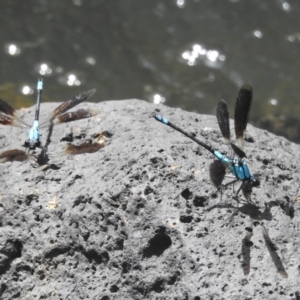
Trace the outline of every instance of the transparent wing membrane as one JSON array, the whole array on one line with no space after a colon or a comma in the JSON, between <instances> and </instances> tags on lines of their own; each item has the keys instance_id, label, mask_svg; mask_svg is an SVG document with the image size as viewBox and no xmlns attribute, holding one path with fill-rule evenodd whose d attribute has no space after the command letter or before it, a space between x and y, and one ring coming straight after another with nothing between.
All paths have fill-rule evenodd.
<instances>
[{"instance_id":1,"label":"transparent wing membrane","mask_svg":"<svg viewBox=\"0 0 300 300\"><path fill-rule=\"evenodd\" d=\"M14 116L14 115L16 112L16 110L6 102L4 100L0 99L0 112L1 112L7 115Z\"/></svg>"},{"instance_id":2,"label":"transparent wing membrane","mask_svg":"<svg viewBox=\"0 0 300 300\"><path fill-rule=\"evenodd\" d=\"M94 89L84 92L81 93L75 96L70 100L68 100L64 102L55 109L54 110L50 116L50 120L52 120L57 116L62 114L81 103L81 102L85 101L91 97L96 91L96 89Z\"/></svg>"},{"instance_id":3,"label":"transparent wing membrane","mask_svg":"<svg viewBox=\"0 0 300 300\"><path fill-rule=\"evenodd\" d=\"M5 101L1 99L0 100L0 124L4 125L8 125L21 127L26 128L31 127L28 125L23 121L21 119L18 114L16 110Z\"/></svg>"},{"instance_id":4,"label":"transparent wing membrane","mask_svg":"<svg viewBox=\"0 0 300 300\"><path fill-rule=\"evenodd\" d=\"M79 109L79 110L72 112L67 112L56 117L53 121L54 124L60 124L82 119L89 118L93 116L98 115L100 112L100 110L95 110Z\"/></svg>"}]
</instances>

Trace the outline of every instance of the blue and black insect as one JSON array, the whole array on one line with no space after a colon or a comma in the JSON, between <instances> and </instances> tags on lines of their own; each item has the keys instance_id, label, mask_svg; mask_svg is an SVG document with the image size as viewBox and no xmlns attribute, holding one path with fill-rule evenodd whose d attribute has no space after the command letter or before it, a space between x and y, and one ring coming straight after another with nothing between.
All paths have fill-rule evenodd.
<instances>
[{"instance_id":1,"label":"blue and black insect","mask_svg":"<svg viewBox=\"0 0 300 300\"><path fill-rule=\"evenodd\" d=\"M178 127L160 115L153 114L153 117L158 121L180 132L206 149L214 155L217 159L210 165L210 177L212 182L218 189L222 189L241 180L242 183L236 194L237 194L242 190L244 195L247 200L251 201L251 196L252 188L260 186L260 182L258 178L250 173L248 166L245 160L246 156L245 152L241 149L245 132L247 125L252 102L252 87L248 84L244 84L240 90L237 97L234 115L235 128L236 138L239 144L239 146L232 143L230 139L230 135L229 116L227 103L223 100L220 100L217 105L216 114L219 126L222 134L227 143L229 143L235 154L231 157L227 156L196 138L192 135ZM234 175L235 179L227 184L222 185L226 172L226 168Z\"/></svg>"},{"instance_id":2,"label":"blue and black insect","mask_svg":"<svg viewBox=\"0 0 300 300\"><path fill-rule=\"evenodd\" d=\"M83 92L75 96L71 99L64 102L57 107L48 117L47 119L40 124L39 118L40 110L40 105L43 87L43 79L39 78L37 84L37 99L34 122L32 126L30 126L23 121L20 117L15 109L6 102L0 98L0 124L4 125L8 125L20 127L25 128L29 128L29 138L25 142L23 146L28 150L34 150L37 148L41 148L45 150L41 143L40 138L40 134L39 130L44 127L51 126L51 128L56 124L60 124L91 117L96 115L100 112L96 110L80 109L76 111L68 112L67 111L84 101L91 97L95 93L96 89L93 89L86 92Z\"/></svg>"},{"instance_id":3,"label":"blue and black insect","mask_svg":"<svg viewBox=\"0 0 300 300\"><path fill-rule=\"evenodd\" d=\"M40 105L43 87L43 79L39 77L37 84L37 101L36 105L35 118L32 126L29 131L29 138L26 142L25 140L24 146L29 149L33 150L37 147L41 147L40 137L39 128L39 121Z\"/></svg>"}]
</instances>

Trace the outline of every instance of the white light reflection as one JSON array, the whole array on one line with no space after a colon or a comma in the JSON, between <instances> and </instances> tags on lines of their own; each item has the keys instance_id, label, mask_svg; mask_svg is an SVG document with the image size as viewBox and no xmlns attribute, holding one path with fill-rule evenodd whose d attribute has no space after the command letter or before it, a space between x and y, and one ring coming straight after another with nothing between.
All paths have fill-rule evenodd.
<instances>
[{"instance_id":1,"label":"white light reflection","mask_svg":"<svg viewBox=\"0 0 300 300\"><path fill-rule=\"evenodd\" d=\"M152 98L153 98L153 103L155 104L159 104L164 103L166 99L162 95L158 94L154 94Z\"/></svg>"},{"instance_id":2,"label":"white light reflection","mask_svg":"<svg viewBox=\"0 0 300 300\"><path fill-rule=\"evenodd\" d=\"M63 72L63 68L59 66L55 68L55 72L58 73L62 73Z\"/></svg>"},{"instance_id":3,"label":"white light reflection","mask_svg":"<svg viewBox=\"0 0 300 300\"><path fill-rule=\"evenodd\" d=\"M207 49L203 46L199 44L196 44L192 46L192 50L187 50L182 53L181 56L187 63L188 65L193 66L200 61L201 61L208 66L214 68L220 68L225 60L226 60L226 56L224 54L220 53L220 51L212 49Z\"/></svg>"},{"instance_id":4,"label":"white light reflection","mask_svg":"<svg viewBox=\"0 0 300 300\"><path fill-rule=\"evenodd\" d=\"M49 64L45 63L42 63L40 64L36 67L37 71L40 75L49 76L51 75L53 71L51 67L50 68Z\"/></svg>"},{"instance_id":5,"label":"white light reflection","mask_svg":"<svg viewBox=\"0 0 300 300\"><path fill-rule=\"evenodd\" d=\"M271 99L269 100L270 104L274 106L278 105L278 100L273 98L274 99Z\"/></svg>"},{"instance_id":6,"label":"white light reflection","mask_svg":"<svg viewBox=\"0 0 300 300\"><path fill-rule=\"evenodd\" d=\"M291 11L291 6L288 2L284 1L279 1L281 2L281 6L283 10L287 12Z\"/></svg>"},{"instance_id":7,"label":"white light reflection","mask_svg":"<svg viewBox=\"0 0 300 300\"><path fill-rule=\"evenodd\" d=\"M81 81L77 78L75 74L69 74L67 78L67 84L70 86L75 86L73 85L79 86L81 85Z\"/></svg>"},{"instance_id":8,"label":"white light reflection","mask_svg":"<svg viewBox=\"0 0 300 300\"><path fill-rule=\"evenodd\" d=\"M5 44L4 49L5 47L5 53L6 53L12 56L16 56L20 54L21 54L21 49L15 44Z\"/></svg>"},{"instance_id":9,"label":"white light reflection","mask_svg":"<svg viewBox=\"0 0 300 300\"><path fill-rule=\"evenodd\" d=\"M219 52L215 50L209 50L207 53L207 59L208 59L212 62L216 62L216 60L217 60L219 56Z\"/></svg>"},{"instance_id":10,"label":"white light reflection","mask_svg":"<svg viewBox=\"0 0 300 300\"><path fill-rule=\"evenodd\" d=\"M63 85L72 86L81 86L85 81L84 77L79 73L81 72L74 71L70 71L65 73L64 73L59 76L58 77L58 82Z\"/></svg>"},{"instance_id":11,"label":"white light reflection","mask_svg":"<svg viewBox=\"0 0 300 300\"><path fill-rule=\"evenodd\" d=\"M293 42L298 41L299 43L300 39L300 33L298 32L296 32L296 33L288 35L287 38L287 39L289 42Z\"/></svg>"},{"instance_id":12,"label":"white light reflection","mask_svg":"<svg viewBox=\"0 0 300 300\"><path fill-rule=\"evenodd\" d=\"M30 86L24 85L26 86L21 87L21 90L22 94L27 95L33 94L34 92L34 91Z\"/></svg>"},{"instance_id":13,"label":"white light reflection","mask_svg":"<svg viewBox=\"0 0 300 300\"><path fill-rule=\"evenodd\" d=\"M282 10L286 12L290 12L292 9L290 4L285 0L278 0L276 1L278 5Z\"/></svg>"},{"instance_id":14,"label":"white light reflection","mask_svg":"<svg viewBox=\"0 0 300 300\"><path fill-rule=\"evenodd\" d=\"M194 53L198 53L200 55L205 55L207 54L207 50L200 45L199 44L195 44L193 47L193 51Z\"/></svg>"},{"instance_id":15,"label":"white light reflection","mask_svg":"<svg viewBox=\"0 0 300 300\"><path fill-rule=\"evenodd\" d=\"M74 5L81 6L82 5L82 1L80 0L73 0Z\"/></svg>"},{"instance_id":16,"label":"white light reflection","mask_svg":"<svg viewBox=\"0 0 300 300\"><path fill-rule=\"evenodd\" d=\"M210 82L216 81L215 80L215 75L213 73L209 73L208 78Z\"/></svg>"},{"instance_id":17,"label":"white light reflection","mask_svg":"<svg viewBox=\"0 0 300 300\"><path fill-rule=\"evenodd\" d=\"M176 3L177 6L181 8L183 8L185 5L185 0L177 0Z\"/></svg>"},{"instance_id":18,"label":"white light reflection","mask_svg":"<svg viewBox=\"0 0 300 300\"><path fill-rule=\"evenodd\" d=\"M289 12L291 9L291 7L289 3L287 2L283 2L282 5L283 10Z\"/></svg>"},{"instance_id":19,"label":"white light reflection","mask_svg":"<svg viewBox=\"0 0 300 300\"><path fill-rule=\"evenodd\" d=\"M259 39L263 37L263 33L259 30L255 30L253 33L253 34L256 38L260 38Z\"/></svg>"},{"instance_id":20,"label":"white light reflection","mask_svg":"<svg viewBox=\"0 0 300 300\"><path fill-rule=\"evenodd\" d=\"M86 60L87 63L91 65L95 65L96 63L96 62L95 58L91 57L87 57Z\"/></svg>"}]
</instances>

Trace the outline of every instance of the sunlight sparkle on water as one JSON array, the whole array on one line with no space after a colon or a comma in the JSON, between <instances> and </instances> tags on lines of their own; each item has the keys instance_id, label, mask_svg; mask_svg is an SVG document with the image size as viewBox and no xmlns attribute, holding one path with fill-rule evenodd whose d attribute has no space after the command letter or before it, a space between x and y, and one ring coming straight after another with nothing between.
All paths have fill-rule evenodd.
<instances>
[{"instance_id":1,"label":"sunlight sparkle on water","mask_svg":"<svg viewBox=\"0 0 300 300\"><path fill-rule=\"evenodd\" d=\"M193 66L197 64L195 63L201 62L201 61L208 66L214 68L219 68L226 59L226 56L219 51L214 49L207 49L203 46L199 44L196 44L192 46L192 50L187 50L182 53L181 56L187 63L188 65Z\"/></svg>"},{"instance_id":2,"label":"sunlight sparkle on water","mask_svg":"<svg viewBox=\"0 0 300 300\"><path fill-rule=\"evenodd\" d=\"M185 0L177 0L176 3L177 6L181 8L183 8L185 4Z\"/></svg>"},{"instance_id":3,"label":"sunlight sparkle on water","mask_svg":"<svg viewBox=\"0 0 300 300\"><path fill-rule=\"evenodd\" d=\"M300 33L298 32L296 32L287 36L287 40L290 42L299 42L300 40Z\"/></svg>"},{"instance_id":4,"label":"sunlight sparkle on water","mask_svg":"<svg viewBox=\"0 0 300 300\"><path fill-rule=\"evenodd\" d=\"M38 73L41 75L51 75L52 73L52 68L46 63L40 63L42 64L38 65L37 70L38 68Z\"/></svg>"},{"instance_id":5,"label":"sunlight sparkle on water","mask_svg":"<svg viewBox=\"0 0 300 300\"><path fill-rule=\"evenodd\" d=\"M87 63L91 65L95 65L96 63L96 62L95 58L91 57L87 57L86 60Z\"/></svg>"},{"instance_id":6,"label":"sunlight sparkle on water","mask_svg":"<svg viewBox=\"0 0 300 300\"><path fill-rule=\"evenodd\" d=\"M160 104L165 102L165 97L161 96L163 95L158 94L154 94L153 97L153 103L156 104Z\"/></svg>"},{"instance_id":7,"label":"sunlight sparkle on water","mask_svg":"<svg viewBox=\"0 0 300 300\"><path fill-rule=\"evenodd\" d=\"M290 11L291 9L291 7L289 3L287 2L283 2L282 5L283 10L286 11Z\"/></svg>"},{"instance_id":8,"label":"sunlight sparkle on water","mask_svg":"<svg viewBox=\"0 0 300 300\"><path fill-rule=\"evenodd\" d=\"M20 48L15 44L6 44L5 47L5 52L10 55L15 56L19 55L21 52Z\"/></svg>"},{"instance_id":9,"label":"sunlight sparkle on water","mask_svg":"<svg viewBox=\"0 0 300 300\"><path fill-rule=\"evenodd\" d=\"M273 98L274 99L271 99L269 100L270 104L274 106L278 105L278 100Z\"/></svg>"},{"instance_id":10,"label":"sunlight sparkle on water","mask_svg":"<svg viewBox=\"0 0 300 300\"><path fill-rule=\"evenodd\" d=\"M75 74L69 74L67 78L67 83L69 86L73 86L74 85L79 86L81 85L81 81L77 78Z\"/></svg>"},{"instance_id":11,"label":"sunlight sparkle on water","mask_svg":"<svg viewBox=\"0 0 300 300\"><path fill-rule=\"evenodd\" d=\"M219 52L215 50L209 50L207 53L207 59L208 59L212 62L216 62L216 61L219 57Z\"/></svg>"},{"instance_id":12,"label":"sunlight sparkle on water","mask_svg":"<svg viewBox=\"0 0 300 300\"><path fill-rule=\"evenodd\" d=\"M82 1L80 0L73 0L74 5L79 6L81 6L82 5Z\"/></svg>"},{"instance_id":13,"label":"sunlight sparkle on water","mask_svg":"<svg viewBox=\"0 0 300 300\"><path fill-rule=\"evenodd\" d=\"M34 92L32 88L30 86L24 85L21 89L22 94L27 95L33 94Z\"/></svg>"},{"instance_id":14,"label":"sunlight sparkle on water","mask_svg":"<svg viewBox=\"0 0 300 300\"><path fill-rule=\"evenodd\" d=\"M253 30L253 35L257 38L262 38L263 37L263 33L259 30L255 30L254 32Z\"/></svg>"}]
</instances>

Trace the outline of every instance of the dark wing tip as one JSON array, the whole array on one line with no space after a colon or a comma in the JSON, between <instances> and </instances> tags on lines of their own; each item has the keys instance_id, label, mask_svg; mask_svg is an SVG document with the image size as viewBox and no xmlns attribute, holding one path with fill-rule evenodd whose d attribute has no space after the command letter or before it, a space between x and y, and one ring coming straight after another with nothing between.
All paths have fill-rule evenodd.
<instances>
[{"instance_id":1,"label":"dark wing tip","mask_svg":"<svg viewBox=\"0 0 300 300\"><path fill-rule=\"evenodd\" d=\"M220 129L223 136L226 140L230 140L230 135L229 116L228 107L226 101L222 99L218 102L216 110L216 115L219 126Z\"/></svg>"},{"instance_id":2,"label":"dark wing tip","mask_svg":"<svg viewBox=\"0 0 300 300\"><path fill-rule=\"evenodd\" d=\"M226 101L223 99L221 99L221 101L220 99L218 103L224 104L225 103L227 105Z\"/></svg>"},{"instance_id":3,"label":"dark wing tip","mask_svg":"<svg viewBox=\"0 0 300 300\"><path fill-rule=\"evenodd\" d=\"M252 86L248 83L244 83L239 92L238 97L247 97L251 99L252 97L253 89L252 91Z\"/></svg>"},{"instance_id":4,"label":"dark wing tip","mask_svg":"<svg viewBox=\"0 0 300 300\"><path fill-rule=\"evenodd\" d=\"M245 83L241 88L239 91L238 96L236 100L236 104L234 113L235 127L236 138L239 139L243 139L244 133L246 129L248 121L252 103L253 93L251 85L247 83Z\"/></svg>"},{"instance_id":5,"label":"dark wing tip","mask_svg":"<svg viewBox=\"0 0 300 300\"><path fill-rule=\"evenodd\" d=\"M218 101L217 106L217 116L218 114L218 113L228 111L228 106L226 101L222 99Z\"/></svg>"},{"instance_id":6,"label":"dark wing tip","mask_svg":"<svg viewBox=\"0 0 300 300\"><path fill-rule=\"evenodd\" d=\"M245 90L246 91L252 92L252 86L248 83L244 83L242 87L241 86L241 90Z\"/></svg>"},{"instance_id":7,"label":"dark wing tip","mask_svg":"<svg viewBox=\"0 0 300 300\"><path fill-rule=\"evenodd\" d=\"M227 104L225 100L224 99L220 99L222 100L219 100L217 106L227 106Z\"/></svg>"},{"instance_id":8,"label":"dark wing tip","mask_svg":"<svg viewBox=\"0 0 300 300\"><path fill-rule=\"evenodd\" d=\"M240 99L240 101L246 101L247 103L251 103L252 99L253 90L251 85L247 83L245 83L240 89L238 93L238 99ZM250 106L249 107L250 109Z\"/></svg>"}]
</instances>

